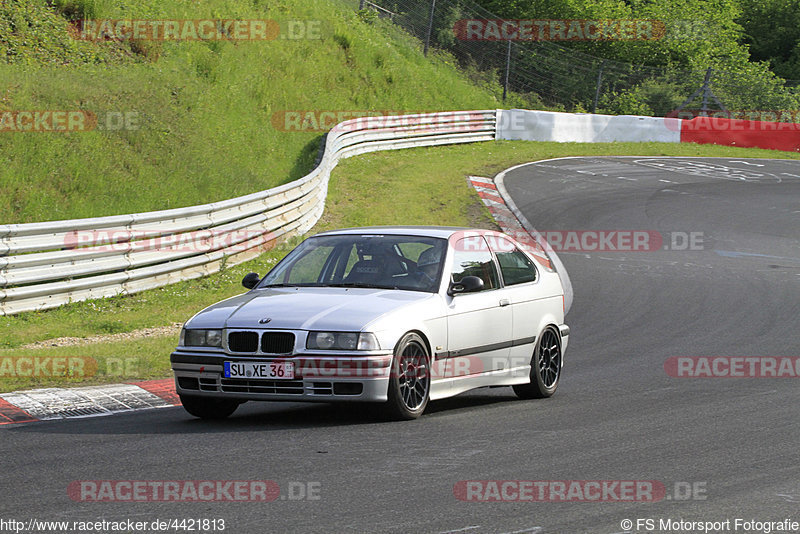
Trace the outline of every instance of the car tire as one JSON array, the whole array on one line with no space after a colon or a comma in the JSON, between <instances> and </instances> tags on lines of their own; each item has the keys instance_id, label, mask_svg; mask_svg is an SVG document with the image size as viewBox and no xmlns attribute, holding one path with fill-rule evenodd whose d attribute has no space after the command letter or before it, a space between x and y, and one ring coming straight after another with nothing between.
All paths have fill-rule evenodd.
<instances>
[{"instance_id":1,"label":"car tire","mask_svg":"<svg viewBox=\"0 0 800 534\"><path fill-rule=\"evenodd\" d=\"M561 374L562 362L561 342L559 333L554 327L549 327L544 330L537 343L531 361L530 384L513 385L513 389L517 396L523 399L546 398L552 396L557 389Z\"/></svg>"},{"instance_id":2,"label":"car tire","mask_svg":"<svg viewBox=\"0 0 800 534\"><path fill-rule=\"evenodd\" d=\"M394 420L410 420L418 418L424 411L429 401L430 385L430 356L425 342L417 333L407 333L398 343L395 349L390 375L388 390L388 399L385 405L385 415Z\"/></svg>"},{"instance_id":3,"label":"car tire","mask_svg":"<svg viewBox=\"0 0 800 534\"><path fill-rule=\"evenodd\" d=\"M185 396L181 395L180 399L184 409L190 414L201 419L209 419L216 420L226 418L235 412L241 402L235 400L206 397Z\"/></svg>"}]
</instances>

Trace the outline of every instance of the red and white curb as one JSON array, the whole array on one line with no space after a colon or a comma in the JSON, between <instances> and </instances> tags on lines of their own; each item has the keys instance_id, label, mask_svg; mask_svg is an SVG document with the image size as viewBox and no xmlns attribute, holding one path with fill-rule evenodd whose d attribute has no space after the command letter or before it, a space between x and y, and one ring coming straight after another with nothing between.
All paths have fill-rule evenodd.
<instances>
[{"instance_id":1,"label":"red and white curb","mask_svg":"<svg viewBox=\"0 0 800 534\"><path fill-rule=\"evenodd\" d=\"M493 180L489 178L470 176L468 179L470 184L476 191L484 203L503 232L521 242L525 241L525 235L530 239L530 234L526 231L516 216L507 205ZM536 246L541 249L537 242Z\"/></svg>"},{"instance_id":2,"label":"red and white curb","mask_svg":"<svg viewBox=\"0 0 800 534\"><path fill-rule=\"evenodd\" d=\"M0 394L0 425L72 418L99 416L145 409L169 407L181 404L175 390L174 379L165 379L122 384L117 384L70 388L46 388Z\"/></svg>"}]
</instances>

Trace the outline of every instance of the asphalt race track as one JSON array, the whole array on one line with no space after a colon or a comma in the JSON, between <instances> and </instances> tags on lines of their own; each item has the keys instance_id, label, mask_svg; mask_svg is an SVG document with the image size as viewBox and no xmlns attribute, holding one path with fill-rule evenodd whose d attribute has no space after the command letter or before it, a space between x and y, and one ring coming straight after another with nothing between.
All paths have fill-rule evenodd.
<instances>
[{"instance_id":1,"label":"asphalt race track","mask_svg":"<svg viewBox=\"0 0 800 534\"><path fill-rule=\"evenodd\" d=\"M573 330L561 384L553 399L517 401L509 388L482 390L432 404L421 420L389 424L345 406L247 403L227 422L193 420L177 407L112 416L0 428L0 519L87 520L225 519L225 532L265 532L575 533L665 532L636 527L637 518L712 521L800 519L800 425L797 378L679 378L668 376L664 366L670 357L800 357L800 161L611 157L561 159L522 166L506 174L505 187L530 222L541 232L633 230L663 237L656 250L565 250L559 254L570 275L576 297L566 320ZM73 502L66 489L73 480L273 480L281 487L282 498L270 503L127 503ZM655 502L464 502L454 497L454 486L461 480L616 480L657 481L666 488L666 497ZM308 492L310 482L314 500L294 498ZM632 519L634 528L624 529L624 519Z\"/></svg>"}]
</instances>

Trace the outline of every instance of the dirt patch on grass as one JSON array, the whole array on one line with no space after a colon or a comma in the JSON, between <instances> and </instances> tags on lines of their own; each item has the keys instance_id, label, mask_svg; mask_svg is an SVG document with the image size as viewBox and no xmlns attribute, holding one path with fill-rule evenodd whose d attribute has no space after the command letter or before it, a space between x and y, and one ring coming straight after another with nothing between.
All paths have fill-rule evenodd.
<instances>
[{"instance_id":1,"label":"dirt patch on grass","mask_svg":"<svg viewBox=\"0 0 800 534\"><path fill-rule=\"evenodd\" d=\"M172 325L140 329L128 332L100 335L96 335L85 337L64 337L47 340L39 341L21 346L20 349L38 349L56 347L72 346L108 342L130 340L147 337L158 337L175 336L177 341L177 336L183 323L173 323Z\"/></svg>"}]
</instances>

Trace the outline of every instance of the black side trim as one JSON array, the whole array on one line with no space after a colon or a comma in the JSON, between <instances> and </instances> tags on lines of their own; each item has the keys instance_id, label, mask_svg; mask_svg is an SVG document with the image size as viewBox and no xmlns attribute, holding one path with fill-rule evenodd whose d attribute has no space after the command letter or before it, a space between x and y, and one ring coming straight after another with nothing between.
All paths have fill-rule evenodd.
<instances>
[{"instance_id":1,"label":"black side trim","mask_svg":"<svg viewBox=\"0 0 800 534\"><path fill-rule=\"evenodd\" d=\"M535 342L536 340L536 336L530 336L532 337L525 338L521 338L512 342L512 346L518 346L522 345L531 344Z\"/></svg>"},{"instance_id":2,"label":"black side trim","mask_svg":"<svg viewBox=\"0 0 800 534\"><path fill-rule=\"evenodd\" d=\"M436 360L467 356L498 350L511 347L530 344L535 342L537 336L531 336L533 337L522 338L510 341L472 347L454 351L449 351L436 353Z\"/></svg>"}]
</instances>

